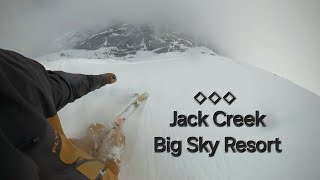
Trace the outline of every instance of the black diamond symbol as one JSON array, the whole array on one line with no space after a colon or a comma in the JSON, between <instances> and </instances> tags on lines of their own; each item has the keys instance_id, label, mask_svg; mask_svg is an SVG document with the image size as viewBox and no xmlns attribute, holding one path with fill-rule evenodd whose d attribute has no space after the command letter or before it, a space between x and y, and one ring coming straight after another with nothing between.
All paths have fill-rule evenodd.
<instances>
[{"instance_id":1,"label":"black diamond symbol","mask_svg":"<svg viewBox=\"0 0 320 180\"><path fill-rule=\"evenodd\" d=\"M210 101L216 105L221 99L221 97L215 92L214 92L208 97Z\"/></svg>"},{"instance_id":2,"label":"black diamond symbol","mask_svg":"<svg viewBox=\"0 0 320 180\"><path fill-rule=\"evenodd\" d=\"M230 92L228 92L223 98L230 106L236 99L236 97Z\"/></svg>"},{"instance_id":3,"label":"black diamond symbol","mask_svg":"<svg viewBox=\"0 0 320 180\"><path fill-rule=\"evenodd\" d=\"M200 90L194 97L195 100L201 105L204 103L207 98Z\"/></svg>"}]
</instances>

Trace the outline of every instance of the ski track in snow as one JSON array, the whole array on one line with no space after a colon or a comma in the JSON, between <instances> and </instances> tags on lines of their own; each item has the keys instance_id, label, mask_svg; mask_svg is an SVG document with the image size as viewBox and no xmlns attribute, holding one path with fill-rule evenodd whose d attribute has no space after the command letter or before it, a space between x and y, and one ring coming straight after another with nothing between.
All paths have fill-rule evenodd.
<instances>
[{"instance_id":1,"label":"ski track in snow","mask_svg":"<svg viewBox=\"0 0 320 180\"><path fill-rule=\"evenodd\" d=\"M194 54L179 56L173 54L151 59L147 61L127 62L112 60L76 59L62 59L46 61L41 61L47 69L62 70L75 73L98 74L108 72L114 72L118 78L118 82L95 91L74 102L59 112L66 134L70 137L76 137L83 133L85 129L90 123L112 121L123 109L134 93L150 92L150 96L146 104L141 108L125 123L126 147L121 166L120 179L129 180L192 180L199 179L203 180L220 179L289 179L296 180L305 179L316 180L320 175L320 159L318 155L320 144L316 137L319 137L319 124L318 113L320 106L320 97L288 81L256 68L245 65L217 56ZM267 128L249 128L243 127L217 128L208 120L210 127L181 128L177 127L169 127L174 109L183 114L193 114L200 110L207 114L211 114L218 110L222 110L230 114L251 114L258 110L267 115L266 120ZM283 153L279 154L274 152L261 154L257 153L224 153L224 136L232 136L239 140L272 140L278 136L282 141ZM214 157L210 157L205 153L198 153L192 154L186 151L187 144L185 139L190 136L202 136L207 140L220 140L220 145ZM182 140L183 151L180 157L174 157L166 153L154 153L153 138L156 136L170 136L172 140ZM221 95L230 91L238 98L230 107L222 101L214 107L209 101L200 106L194 101L193 97L200 90L209 96L215 90Z\"/></svg>"}]
</instances>

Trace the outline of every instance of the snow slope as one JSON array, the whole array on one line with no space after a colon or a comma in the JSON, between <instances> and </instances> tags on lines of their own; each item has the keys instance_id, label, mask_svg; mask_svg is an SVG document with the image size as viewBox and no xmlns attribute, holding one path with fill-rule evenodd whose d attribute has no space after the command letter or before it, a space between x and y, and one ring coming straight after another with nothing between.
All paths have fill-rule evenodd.
<instances>
[{"instance_id":1,"label":"snow slope","mask_svg":"<svg viewBox=\"0 0 320 180\"><path fill-rule=\"evenodd\" d=\"M78 73L97 74L107 72L114 72L118 77L118 82L91 93L61 110L59 114L67 135L72 137L79 136L90 122L97 122L112 121L125 105L135 92L149 92L150 96L143 108L126 122L125 132L127 136L127 144L119 179L128 180L174 180L249 179L288 179L297 180L304 179L315 180L320 177L320 157L318 153L320 149L319 132L318 128L320 124L319 119L320 97L288 81L269 73L222 57L205 54L183 54L167 53L149 57L148 61L126 62L125 61L84 59L59 59L52 61L40 61L49 69ZM283 153L224 153L223 143L214 157L208 157L208 153L189 153L186 149L186 139L190 136L202 136L208 140L221 140L221 144L225 136L232 136L238 139L247 140L271 140L278 137L282 140ZM174 109L183 114L193 114L200 110L209 115L220 109L230 114L250 114L258 110L262 113L267 114L266 121L267 127L213 127L212 121L208 121L210 127L169 127L169 123L172 122ZM154 136L171 137L172 140L183 140L183 151L181 157L174 157L166 153L154 153ZM215 106L208 101L201 106L194 101L193 96L200 91L208 95L215 91L222 95L230 90L237 98L231 106L222 101Z\"/></svg>"}]
</instances>

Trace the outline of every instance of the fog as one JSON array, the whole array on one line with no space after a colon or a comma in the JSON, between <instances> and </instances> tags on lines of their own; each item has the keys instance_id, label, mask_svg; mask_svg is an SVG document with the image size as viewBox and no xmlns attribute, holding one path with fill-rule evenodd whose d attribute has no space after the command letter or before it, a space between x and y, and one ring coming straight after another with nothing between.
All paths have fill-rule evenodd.
<instances>
[{"instance_id":1,"label":"fog","mask_svg":"<svg viewBox=\"0 0 320 180\"><path fill-rule=\"evenodd\" d=\"M140 23L151 22L156 25L162 26L164 25L176 30L191 34L204 42L217 53L245 63L253 65L269 71L296 83L307 89L320 95L320 73L318 69L320 62L318 55L320 51L320 20L320 1L314 0L241 0L116 0L58 0L54 1L46 0L26 0L21 2L17 0L0 2L0 47L17 51L31 57L35 57L55 51L49 46L54 40L67 32L88 28L97 29L105 26L113 20L120 20L130 23Z\"/></svg>"}]
</instances>

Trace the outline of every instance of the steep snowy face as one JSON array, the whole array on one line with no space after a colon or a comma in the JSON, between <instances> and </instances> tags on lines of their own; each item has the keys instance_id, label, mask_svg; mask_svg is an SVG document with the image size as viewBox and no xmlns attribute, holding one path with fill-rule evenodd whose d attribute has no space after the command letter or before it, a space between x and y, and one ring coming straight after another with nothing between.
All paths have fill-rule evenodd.
<instances>
[{"instance_id":1,"label":"steep snowy face","mask_svg":"<svg viewBox=\"0 0 320 180\"><path fill-rule=\"evenodd\" d=\"M73 73L96 74L111 72L117 74L118 80L115 84L109 85L91 93L64 108L59 114L67 137L79 137L83 134L90 123L102 123L106 125L112 122L128 103L135 93L148 92L150 95L146 104L127 120L123 129L126 135L125 153L122 159L120 175L120 179L138 180L142 179L163 180L178 180L199 179L203 180L220 179L290 179L294 180L307 179L319 179L320 175L318 168L320 164L320 142L314 139L319 136L319 119L320 97L288 81L256 68L245 65L217 55L211 50L176 33L164 33L156 32L151 26L145 25L138 26L123 24L113 26L98 33L82 35L76 33L66 36L73 44L72 49L38 58L47 69L60 70ZM197 114L201 111L211 117L219 111L224 112L228 115L253 117L264 125L251 127L247 126L241 127L234 125L227 127L220 127L216 126L215 118L208 119L208 126L198 127L191 127L170 126L175 118L175 110L180 114L189 115ZM223 142L230 141L242 142L268 142L281 145L281 151L273 151L269 153L232 151L226 152ZM202 138L211 142L216 149L208 153L206 151L191 153L188 149L188 140L191 136ZM207 99L203 104L197 103L194 98L200 91L210 98L214 91L224 98L228 91L236 97L232 105L223 100L216 104ZM173 156L173 147L161 153L155 153L155 139L161 137L169 143L180 142L180 150L177 156ZM220 115L219 122L226 119ZM214 146L220 142L220 146Z\"/></svg>"},{"instance_id":2,"label":"steep snowy face","mask_svg":"<svg viewBox=\"0 0 320 180\"><path fill-rule=\"evenodd\" d=\"M62 57L83 57L92 59L94 58L103 59L107 58L124 59L133 58L138 52L146 52L158 54L172 52L178 52L180 53L187 52L195 48L200 47L203 49L198 53L206 53L216 55L213 51L207 48L205 50L202 44L193 40L185 34L177 32L173 32L168 30L156 28L152 25L146 24L135 25L131 24L124 24L118 23L97 32L89 31L77 32L69 33L58 39L55 41L60 43L65 50L55 55Z\"/></svg>"},{"instance_id":3,"label":"steep snowy face","mask_svg":"<svg viewBox=\"0 0 320 180\"><path fill-rule=\"evenodd\" d=\"M320 152L319 129L320 123L319 119L320 97L288 81L256 68L237 63L226 58L204 54L191 54L163 53L148 57L148 62L140 61L128 62L109 59L57 59L53 61L42 61L46 68L56 70L61 70L74 73L99 74L106 72L112 72L117 75L118 81L112 85L108 85L87 95L64 108L59 114L67 137L79 137L90 123L111 123L130 101L135 93L148 92L150 95L145 105L126 121L124 131L126 135L125 153L122 160L120 175L120 179L127 180L208 180L217 179L221 180L282 179L298 180L305 179L319 179ZM280 139L282 152L278 153L273 149L270 153L229 151L225 152L225 137L233 137L239 142L258 141L262 140L266 141ZM251 114L265 123L266 127L262 125L250 127L237 127L233 124L229 127L219 127L215 125L212 116L218 111L222 111L229 115L244 115ZM186 127L170 126L174 119L174 111L185 115L196 114L200 111L211 116L207 120L209 127ZM186 149L190 147L187 141L190 136L220 143L212 157L207 151L191 153ZM235 101L230 105L222 99L215 105L208 99L201 105L196 102L194 96L200 91L208 97L215 91L222 97L229 91L236 97ZM171 155L177 153L172 150L161 153L154 153L155 137L160 137L172 142L181 142L181 150L178 157ZM227 121L227 117L219 115L219 122Z\"/></svg>"}]
</instances>

